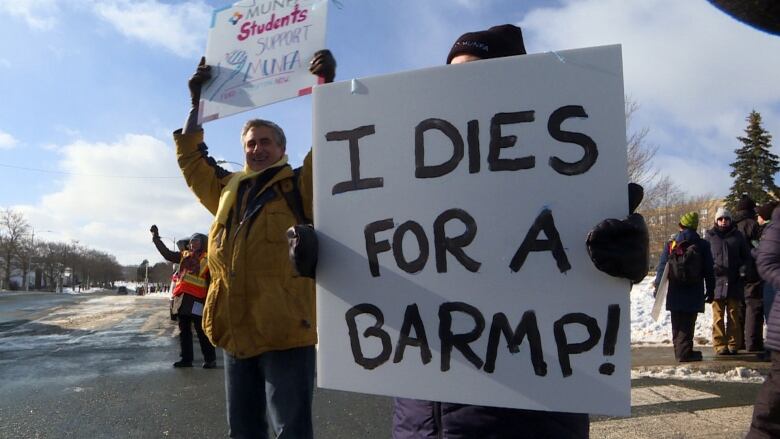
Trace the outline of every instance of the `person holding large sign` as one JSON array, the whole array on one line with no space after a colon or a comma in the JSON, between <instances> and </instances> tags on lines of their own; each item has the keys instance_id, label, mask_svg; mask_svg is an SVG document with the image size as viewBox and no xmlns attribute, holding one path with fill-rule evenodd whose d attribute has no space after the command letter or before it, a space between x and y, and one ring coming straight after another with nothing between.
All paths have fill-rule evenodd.
<instances>
[{"instance_id":1,"label":"person holding large sign","mask_svg":"<svg viewBox=\"0 0 780 439\"><path fill-rule=\"evenodd\" d=\"M299 212L286 194L294 193L306 217L312 218L311 153L306 157L303 167L294 171L287 163L285 134L274 122L256 119L248 121L240 134L246 162L243 171L230 173L218 166L203 143L204 131L196 122L201 88L212 75L203 58L189 84L193 105L184 128L174 133L178 162L187 183L201 202L215 217L209 233L209 264L212 280L204 311L203 327L210 340L224 350L227 409L230 437L267 437L266 413L277 438L313 438L311 411L315 362L315 346L317 342L314 283L312 279L295 276L288 255L286 230L298 222ZM319 51L310 64L310 72L329 82L334 79L336 63L329 51Z\"/></svg>"},{"instance_id":2,"label":"person holding large sign","mask_svg":"<svg viewBox=\"0 0 780 439\"><path fill-rule=\"evenodd\" d=\"M398 439L408 439L422 437L439 437L448 439L480 437L487 438L520 437L533 438L586 438L589 434L589 419L587 414L550 412L427 401L396 397L393 420L393 438ZM648 240L647 228L641 215L634 213L642 197L642 188L634 184L629 184L629 216L627 220L608 219L598 224L588 236L588 251L597 268L613 276L622 277L638 282L646 275L648 266L647 256ZM521 29L509 24L493 27L485 31L465 33L455 42L447 58L447 64L456 64L501 57L526 54Z\"/></svg>"}]
</instances>

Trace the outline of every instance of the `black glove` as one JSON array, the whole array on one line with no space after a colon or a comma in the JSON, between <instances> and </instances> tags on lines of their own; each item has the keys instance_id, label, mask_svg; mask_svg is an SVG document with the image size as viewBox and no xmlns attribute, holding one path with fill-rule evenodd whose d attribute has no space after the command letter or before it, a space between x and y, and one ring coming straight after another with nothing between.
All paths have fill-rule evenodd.
<instances>
[{"instance_id":1,"label":"black glove","mask_svg":"<svg viewBox=\"0 0 780 439\"><path fill-rule=\"evenodd\" d=\"M188 81L188 85L190 93L192 106L197 108L200 99L202 86L211 78L211 66L206 65L205 57L202 57L196 69L196 71Z\"/></svg>"},{"instance_id":2,"label":"black glove","mask_svg":"<svg viewBox=\"0 0 780 439\"><path fill-rule=\"evenodd\" d=\"M337 66L336 61L332 54L329 50L325 49L316 52L313 57L310 63L309 71L313 74L324 78L325 83L330 83L334 81L336 66Z\"/></svg>"},{"instance_id":3,"label":"black glove","mask_svg":"<svg viewBox=\"0 0 780 439\"><path fill-rule=\"evenodd\" d=\"M152 225L150 229L151 234L152 232L153 238L158 238L159 236L158 229L156 225Z\"/></svg>"},{"instance_id":4,"label":"black glove","mask_svg":"<svg viewBox=\"0 0 780 439\"><path fill-rule=\"evenodd\" d=\"M646 224L642 215L634 212L643 199L643 189L640 185L630 182L628 186L629 198L629 215L625 220L613 219L607 219L602 221L594 227L588 235L586 242L588 253L596 268L612 276L630 279L634 284L639 282L647 275L649 264L649 234Z\"/></svg>"},{"instance_id":5,"label":"black glove","mask_svg":"<svg viewBox=\"0 0 780 439\"><path fill-rule=\"evenodd\" d=\"M289 251L289 257L297 274L302 277L315 278L316 268L318 257L318 239L314 228L309 224L299 224L291 227L287 230L287 235Z\"/></svg>"}]
</instances>

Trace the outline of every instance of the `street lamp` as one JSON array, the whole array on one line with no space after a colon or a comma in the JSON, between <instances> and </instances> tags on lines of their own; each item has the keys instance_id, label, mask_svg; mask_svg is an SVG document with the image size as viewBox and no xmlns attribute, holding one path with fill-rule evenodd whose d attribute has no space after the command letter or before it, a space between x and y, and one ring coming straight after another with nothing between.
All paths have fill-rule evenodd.
<instances>
[{"instance_id":1,"label":"street lamp","mask_svg":"<svg viewBox=\"0 0 780 439\"><path fill-rule=\"evenodd\" d=\"M32 252L34 252L35 245L34 241L35 235L35 230L33 226L31 226L30 241L30 247ZM25 284L25 291L29 291L29 282L27 278L27 273L23 280ZM38 233L57 233L51 230L42 230ZM32 266L32 255L30 255L30 266Z\"/></svg>"}]
</instances>

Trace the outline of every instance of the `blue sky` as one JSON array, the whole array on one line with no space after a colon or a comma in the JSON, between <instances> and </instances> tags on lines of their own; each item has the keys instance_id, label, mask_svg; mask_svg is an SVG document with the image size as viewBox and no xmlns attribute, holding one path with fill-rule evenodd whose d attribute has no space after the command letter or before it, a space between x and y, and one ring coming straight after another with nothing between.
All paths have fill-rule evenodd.
<instances>
[{"instance_id":1,"label":"blue sky","mask_svg":"<svg viewBox=\"0 0 780 439\"><path fill-rule=\"evenodd\" d=\"M0 2L0 96L0 206L22 210L41 239L79 242L114 254L125 264L160 260L149 240L149 225L157 223L163 236L179 237L207 229L211 219L184 185L175 162L171 134L183 122L189 103L186 83L205 48L212 8L228 5L226 1L96 0L12 0ZM646 0L638 3L613 0L547 1L493 0L412 1L408 0L340 0L330 5L327 42L338 60L337 81L441 65L453 41L462 33L509 22L523 27L526 48L530 53L619 43L623 45L625 92L640 105L631 129L649 128L648 142L660 146L655 165L690 193L724 195L730 186L729 167L750 110L761 111L766 129L780 136L780 92L775 73L780 70L780 39L739 23L703 1ZM206 124L206 139L214 156L241 163L240 127L250 116L276 120L287 132L290 161L299 163L311 144L311 99L306 96Z\"/></svg>"}]
</instances>

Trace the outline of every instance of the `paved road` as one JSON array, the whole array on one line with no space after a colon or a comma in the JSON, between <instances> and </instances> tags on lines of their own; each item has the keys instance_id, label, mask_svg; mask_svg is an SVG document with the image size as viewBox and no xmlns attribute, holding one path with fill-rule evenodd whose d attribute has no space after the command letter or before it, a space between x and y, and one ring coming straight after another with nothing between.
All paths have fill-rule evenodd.
<instances>
[{"instance_id":1,"label":"paved road","mask_svg":"<svg viewBox=\"0 0 780 439\"><path fill-rule=\"evenodd\" d=\"M0 295L0 438L212 438L225 437L224 396L222 360L217 370L192 369L180 370L170 367L178 352L175 326L167 317L167 299L129 296L103 295L73 296L46 294ZM642 378L632 381L632 417L624 419L593 417L591 428L592 438L631 438L744 437L759 384L701 382ZM389 438L392 402L389 398L317 389L314 402L315 430L318 438ZM668 348L633 352L635 366L660 363Z\"/></svg>"},{"instance_id":2,"label":"paved road","mask_svg":"<svg viewBox=\"0 0 780 439\"><path fill-rule=\"evenodd\" d=\"M0 295L0 438L212 438L225 437L227 429L224 412L224 383L221 357L216 370L192 369L173 369L171 365L178 355L176 325L167 318L167 299L108 295L75 296L46 294ZM377 438L388 437L392 401L388 398L318 389L315 393L315 426L318 438Z\"/></svg>"}]
</instances>

